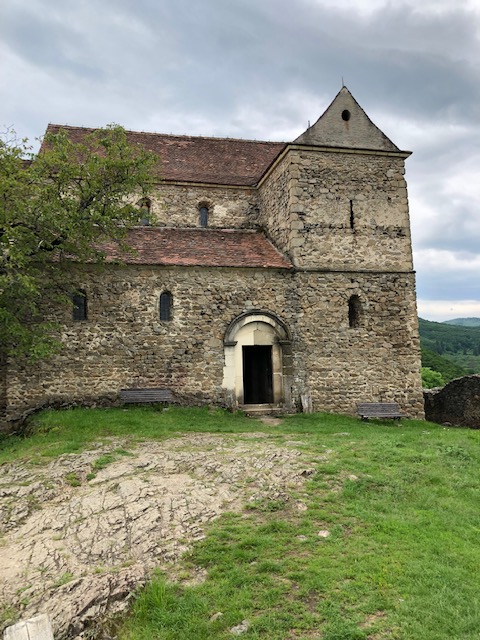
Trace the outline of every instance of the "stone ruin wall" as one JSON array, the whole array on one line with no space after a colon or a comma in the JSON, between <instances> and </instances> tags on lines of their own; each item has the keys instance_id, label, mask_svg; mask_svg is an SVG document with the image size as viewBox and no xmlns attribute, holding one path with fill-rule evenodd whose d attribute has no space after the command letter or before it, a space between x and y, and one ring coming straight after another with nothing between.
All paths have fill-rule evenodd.
<instances>
[{"instance_id":1,"label":"stone ruin wall","mask_svg":"<svg viewBox=\"0 0 480 640\"><path fill-rule=\"evenodd\" d=\"M441 388L423 389L425 404L425 416L427 420L441 424L460 426L465 426L476 429L480 429L480 375L476 374L452 380Z\"/></svg>"},{"instance_id":2,"label":"stone ruin wall","mask_svg":"<svg viewBox=\"0 0 480 640\"><path fill-rule=\"evenodd\" d=\"M92 267L88 275L75 282L88 293L88 321L72 322L70 309L64 309L57 317L63 321L62 337L63 347L59 355L32 368L28 366L9 369L9 417L46 402L89 402L106 396L114 399L121 387L170 387L185 403L226 403L225 391L222 387L224 359L223 339L229 323L239 314L252 309L267 310L277 315L292 331L293 372L294 376L292 395L296 407L300 409L300 393L311 393L314 409L355 414L355 402L373 400L396 400L409 416L423 417L423 405L420 380L418 335L411 320L415 305L412 276L351 276L344 274L296 274L274 270L140 267L110 267L102 271ZM357 330L348 327L348 299L353 292L358 294L364 307L363 324ZM173 319L169 322L159 322L158 304L160 293L166 289L173 294Z\"/></svg>"}]
</instances>

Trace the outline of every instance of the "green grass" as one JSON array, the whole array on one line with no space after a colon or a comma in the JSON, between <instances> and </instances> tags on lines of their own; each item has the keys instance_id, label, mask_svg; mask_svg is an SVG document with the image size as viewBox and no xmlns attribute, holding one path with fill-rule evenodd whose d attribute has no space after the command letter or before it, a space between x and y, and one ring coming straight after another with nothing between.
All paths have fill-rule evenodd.
<instances>
[{"instance_id":1,"label":"green grass","mask_svg":"<svg viewBox=\"0 0 480 640\"><path fill-rule=\"evenodd\" d=\"M148 408L110 409L87 409L77 408L66 410L47 410L36 416L31 422L26 436L0 436L0 463L17 459L30 459L34 462L40 462L44 459L53 458L63 454L80 452L92 443L113 438L126 438L130 440L163 439L179 432L223 432L254 431L257 425L240 413L229 414L220 409L170 408L163 410Z\"/></svg>"},{"instance_id":2,"label":"green grass","mask_svg":"<svg viewBox=\"0 0 480 640\"><path fill-rule=\"evenodd\" d=\"M76 487L81 485L81 481L77 474L73 472L68 472L70 473L65 474L64 478L67 483L68 484L73 487Z\"/></svg>"},{"instance_id":3,"label":"green grass","mask_svg":"<svg viewBox=\"0 0 480 640\"><path fill-rule=\"evenodd\" d=\"M206 581L193 587L182 581L173 585L159 572L138 595L129 615L116 622L111 634L123 640L223 640L234 637L229 630L246 619L251 627L240 637L270 640L418 640L477 640L480 636L480 510L480 431L446 428L426 422L404 420L399 423L365 422L341 416L315 414L290 416L278 427L269 427L245 417L204 410L173 410L162 413L133 409L126 411L53 411L39 417L33 441L6 442L9 457L15 454L26 459L63 448L68 440L81 445L79 435L69 440L69 429L86 432L82 447L95 437L90 421L99 426L99 436L162 437L185 431L243 432L270 431L279 440L295 440L307 456L314 471L299 494L288 500L258 501L240 514L226 514L210 526L205 537L179 563L177 570L185 579L200 567L207 571ZM309 509L297 510L299 498ZM328 538L317 533L328 530Z\"/></svg>"}]
</instances>

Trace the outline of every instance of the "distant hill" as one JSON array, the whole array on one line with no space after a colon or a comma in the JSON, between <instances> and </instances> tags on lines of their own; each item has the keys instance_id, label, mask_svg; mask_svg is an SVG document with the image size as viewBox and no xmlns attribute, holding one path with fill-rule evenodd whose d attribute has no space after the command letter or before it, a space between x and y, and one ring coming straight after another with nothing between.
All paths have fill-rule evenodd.
<instances>
[{"instance_id":1,"label":"distant hill","mask_svg":"<svg viewBox=\"0 0 480 640\"><path fill-rule=\"evenodd\" d=\"M422 347L421 352L422 367L427 367L442 374L443 379L448 382L456 378L462 377L471 374L472 372L465 368L457 364L447 357L442 356L432 350Z\"/></svg>"},{"instance_id":2,"label":"distant hill","mask_svg":"<svg viewBox=\"0 0 480 640\"><path fill-rule=\"evenodd\" d=\"M459 326L480 327L480 318L473 317L467 318L458 318L451 320L444 321L442 324L447 324Z\"/></svg>"},{"instance_id":3,"label":"distant hill","mask_svg":"<svg viewBox=\"0 0 480 640\"><path fill-rule=\"evenodd\" d=\"M445 379L451 380L456 377L473 373L480 373L480 326L466 326L454 324L450 321L446 323L441 323L424 320L419 317L419 328L422 350L422 365L441 372ZM433 366L432 357L428 352L432 352L460 368L456 370L449 370L447 365L441 361L436 360L436 366Z\"/></svg>"}]
</instances>

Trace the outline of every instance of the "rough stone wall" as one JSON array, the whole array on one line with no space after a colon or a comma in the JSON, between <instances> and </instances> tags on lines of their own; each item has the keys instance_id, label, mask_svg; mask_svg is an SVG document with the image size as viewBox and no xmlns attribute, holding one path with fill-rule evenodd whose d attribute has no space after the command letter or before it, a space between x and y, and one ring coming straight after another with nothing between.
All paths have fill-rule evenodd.
<instances>
[{"instance_id":1,"label":"rough stone wall","mask_svg":"<svg viewBox=\"0 0 480 640\"><path fill-rule=\"evenodd\" d=\"M11 364L9 371L9 416L49 401L87 402L105 396L115 397L120 389L126 387L168 387L185 402L225 404L225 391L222 387L225 331L235 317L251 309L263 309L276 314L292 331L293 375L292 398L298 408L301 393L311 393L314 409L355 414L356 401L396 400L409 416L423 417L418 336L416 322L413 276L349 274L297 273L260 269L214 269L111 266L103 270L92 268L74 283L88 294L88 321L72 322L70 309L64 309L57 317L62 323L62 352L53 359L32 367ZM361 327L349 329L348 298L358 294L363 308ZM158 305L160 293L167 290L173 294L173 314L171 322L160 322Z\"/></svg>"},{"instance_id":2,"label":"rough stone wall","mask_svg":"<svg viewBox=\"0 0 480 640\"><path fill-rule=\"evenodd\" d=\"M293 148L261 186L262 202L267 213L267 225L272 236L291 257L295 265L301 268L317 268L337 270L354 270L404 271L412 269L411 239L403 158L360 153L330 152ZM282 196L276 201L278 192Z\"/></svg>"},{"instance_id":3,"label":"rough stone wall","mask_svg":"<svg viewBox=\"0 0 480 640\"><path fill-rule=\"evenodd\" d=\"M4 419L7 407L7 374L6 359L0 348L0 422Z\"/></svg>"},{"instance_id":4,"label":"rough stone wall","mask_svg":"<svg viewBox=\"0 0 480 640\"><path fill-rule=\"evenodd\" d=\"M399 150L368 117L346 87L342 87L332 103L316 122L297 138L295 142L312 145L339 147L353 149L392 150L397 151ZM345 109L348 113L347 119L342 116Z\"/></svg>"},{"instance_id":5,"label":"rough stone wall","mask_svg":"<svg viewBox=\"0 0 480 640\"><path fill-rule=\"evenodd\" d=\"M293 179L290 164L290 154L286 154L274 168L268 177L261 185L259 190L260 210L259 220L261 224L271 239L281 251L290 255L291 251L291 242L290 238L292 223L291 218L290 185Z\"/></svg>"},{"instance_id":6,"label":"rough stone wall","mask_svg":"<svg viewBox=\"0 0 480 640\"><path fill-rule=\"evenodd\" d=\"M293 319L287 310L292 308L288 300L290 273L261 269L221 269L138 267L109 267L103 270L92 269L74 282L88 294L88 321L73 322L70 308L55 317L62 322L62 352L53 359L36 365L34 370L29 366L9 368L9 412L12 416L20 407L35 406L46 400L78 400L115 395L123 387L168 387L186 402L221 403L225 400L222 387L224 359L223 338L228 325L239 314L251 308L276 309L289 325ZM159 321L159 297L164 290L173 294L172 321Z\"/></svg>"},{"instance_id":7,"label":"rough stone wall","mask_svg":"<svg viewBox=\"0 0 480 640\"><path fill-rule=\"evenodd\" d=\"M427 420L437 423L472 427L480 430L480 375L470 375L452 381L440 389L424 390L425 408L425 416Z\"/></svg>"},{"instance_id":8,"label":"rough stone wall","mask_svg":"<svg viewBox=\"0 0 480 640\"><path fill-rule=\"evenodd\" d=\"M233 188L161 183L157 187L152 197L151 210L153 218L152 225L180 227L199 227L199 205L207 205L209 210L208 226L215 228L253 228L258 221L258 196L256 190L247 188Z\"/></svg>"},{"instance_id":9,"label":"rough stone wall","mask_svg":"<svg viewBox=\"0 0 480 640\"><path fill-rule=\"evenodd\" d=\"M412 417L423 418L423 402L420 371L420 348L417 322L414 274L319 273L296 274L297 305L296 344L293 352L297 391L311 394L315 410L324 410L343 413L355 413L356 403L364 401L394 401L399 403L405 413ZM348 308L349 298L355 294L359 297L361 310L358 327L350 327Z\"/></svg>"}]
</instances>

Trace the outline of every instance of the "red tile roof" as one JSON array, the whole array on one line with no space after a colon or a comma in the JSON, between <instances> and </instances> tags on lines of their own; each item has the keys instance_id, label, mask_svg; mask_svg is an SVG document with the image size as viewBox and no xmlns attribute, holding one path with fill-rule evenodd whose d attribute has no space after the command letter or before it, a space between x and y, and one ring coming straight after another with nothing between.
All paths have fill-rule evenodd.
<instances>
[{"instance_id":1,"label":"red tile roof","mask_svg":"<svg viewBox=\"0 0 480 640\"><path fill-rule=\"evenodd\" d=\"M160 177L165 180L241 186L255 186L268 168L287 145L282 142L273 142L253 141L229 138L216 138L168 135L164 134L126 131L128 139L132 145L140 144L157 155L160 159L158 170ZM67 131L73 141L80 142L85 135L95 130L88 128L49 124L46 133L56 133L61 129Z\"/></svg>"},{"instance_id":2,"label":"red tile roof","mask_svg":"<svg viewBox=\"0 0 480 640\"><path fill-rule=\"evenodd\" d=\"M108 261L120 260L130 264L141 264L171 266L238 267L256 267L289 269L293 266L262 233L251 230L229 230L190 228L138 227L129 231L125 242L136 251L124 253L116 242L109 242L101 245L101 250L106 253Z\"/></svg>"}]
</instances>

